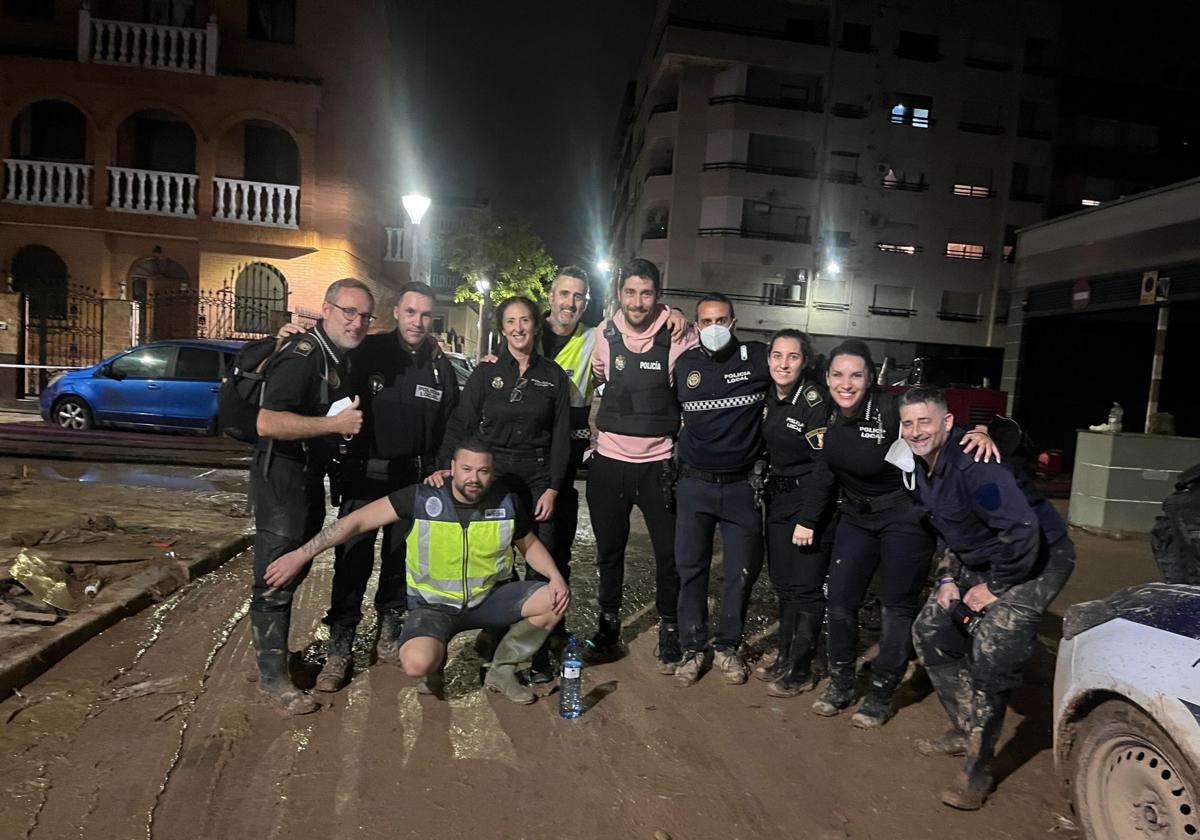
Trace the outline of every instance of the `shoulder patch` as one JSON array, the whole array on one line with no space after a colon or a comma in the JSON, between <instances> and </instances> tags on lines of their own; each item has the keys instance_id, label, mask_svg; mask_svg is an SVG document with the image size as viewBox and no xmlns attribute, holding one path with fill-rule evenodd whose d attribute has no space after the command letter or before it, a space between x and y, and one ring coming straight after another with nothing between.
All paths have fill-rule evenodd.
<instances>
[{"instance_id":1,"label":"shoulder patch","mask_svg":"<svg viewBox=\"0 0 1200 840\"><path fill-rule=\"evenodd\" d=\"M975 488L974 497L977 503L982 508L987 511L996 511L1001 505L1001 494L998 485L992 482L988 482Z\"/></svg>"},{"instance_id":2,"label":"shoulder patch","mask_svg":"<svg viewBox=\"0 0 1200 840\"><path fill-rule=\"evenodd\" d=\"M425 502L425 510L427 515L435 518L441 515L443 511L443 504L441 499L436 496L429 496Z\"/></svg>"},{"instance_id":3,"label":"shoulder patch","mask_svg":"<svg viewBox=\"0 0 1200 840\"><path fill-rule=\"evenodd\" d=\"M693 370L688 375L686 379L686 384L689 389L694 389L700 385L701 381L701 375L699 371Z\"/></svg>"},{"instance_id":4,"label":"shoulder patch","mask_svg":"<svg viewBox=\"0 0 1200 840\"><path fill-rule=\"evenodd\" d=\"M293 353L305 357L309 356L313 350L315 345L310 340L304 339L297 342L293 345Z\"/></svg>"},{"instance_id":5,"label":"shoulder patch","mask_svg":"<svg viewBox=\"0 0 1200 840\"><path fill-rule=\"evenodd\" d=\"M808 386L804 392L804 399L811 408L819 404L822 400L820 393L815 386Z\"/></svg>"},{"instance_id":6,"label":"shoulder patch","mask_svg":"<svg viewBox=\"0 0 1200 840\"><path fill-rule=\"evenodd\" d=\"M823 450L823 438L827 427L820 427L809 431L805 434L805 438L813 450Z\"/></svg>"}]
</instances>

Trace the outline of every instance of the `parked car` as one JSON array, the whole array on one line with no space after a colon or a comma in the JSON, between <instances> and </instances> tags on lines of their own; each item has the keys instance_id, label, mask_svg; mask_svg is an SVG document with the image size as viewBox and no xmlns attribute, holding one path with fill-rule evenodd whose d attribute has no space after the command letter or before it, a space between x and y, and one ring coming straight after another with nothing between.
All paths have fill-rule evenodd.
<instances>
[{"instance_id":1,"label":"parked car","mask_svg":"<svg viewBox=\"0 0 1200 840\"><path fill-rule=\"evenodd\" d=\"M1059 648L1054 688L1054 745L1057 772L1088 840L1121 840L1152 837L1173 840L1200 837L1200 585L1153 583L1126 588L1103 600L1086 602L1070 607L1064 619L1063 639Z\"/></svg>"},{"instance_id":2,"label":"parked car","mask_svg":"<svg viewBox=\"0 0 1200 840\"><path fill-rule=\"evenodd\" d=\"M218 392L222 375L232 357L244 342L227 340L181 339L152 342L118 353L91 367L59 374L52 378L40 398L41 415L47 423L69 429L88 429L97 425L149 429L191 430L214 434Z\"/></svg>"},{"instance_id":3,"label":"parked car","mask_svg":"<svg viewBox=\"0 0 1200 840\"><path fill-rule=\"evenodd\" d=\"M448 358L455 371L458 386L461 391L467 380L476 367L476 361L473 357L454 352L444 352L443 354Z\"/></svg>"}]
</instances>

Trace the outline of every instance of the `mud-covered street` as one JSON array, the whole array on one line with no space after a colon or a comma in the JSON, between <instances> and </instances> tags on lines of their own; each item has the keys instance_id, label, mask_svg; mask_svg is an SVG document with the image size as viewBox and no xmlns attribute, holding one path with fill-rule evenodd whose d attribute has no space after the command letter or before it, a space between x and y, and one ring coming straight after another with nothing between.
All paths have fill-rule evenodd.
<instances>
[{"instance_id":1,"label":"mud-covered street","mask_svg":"<svg viewBox=\"0 0 1200 840\"><path fill-rule=\"evenodd\" d=\"M561 721L553 697L523 708L480 690L478 661L466 635L453 644L447 701L416 694L415 683L394 666L369 664L370 639L360 640L359 670L350 686L315 715L287 720L257 701L253 652L246 615L251 565L248 553L96 637L0 706L0 739L7 795L0 800L0 837L40 839L295 837L675 838L991 838L1078 837L1053 780L1048 721L1057 620L1063 605L1154 576L1147 543L1142 538L1117 543L1078 533L1080 567L1045 629L1027 686L1016 694L998 759L999 791L978 814L949 811L936 798L959 762L919 757L911 742L944 726L943 713L920 675L902 688L900 714L878 733L853 729L847 716L824 720L809 713L812 694L789 700L768 698L762 683L728 687L711 675L687 690L654 672L649 545L639 533L630 560L631 596L626 603L628 657L584 671L590 709L576 722ZM319 628L333 570L327 553L300 591L290 640L302 672L320 657ZM596 575L586 531L578 541L572 628L591 630ZM769 634L766 586L759 582L753 645Z\"/></svg>"}]
</instances>

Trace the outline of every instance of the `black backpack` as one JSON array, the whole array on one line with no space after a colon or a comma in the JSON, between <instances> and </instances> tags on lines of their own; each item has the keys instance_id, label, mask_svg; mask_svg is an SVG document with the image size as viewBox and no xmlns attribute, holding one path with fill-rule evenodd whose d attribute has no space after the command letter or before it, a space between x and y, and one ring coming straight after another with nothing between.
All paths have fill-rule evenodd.
<instances>
[{"instance_id":1,"label":"black backpack","mask_svg":"<svg viewBox=\"0 0 1200 840\"><path fill-rule=\"evenodd\" d=\"M223 376L218 394L218 433L251 444L258 442L257 417L262 401L265 381L271 360L276 354L277 343L274 336L247 342L232 359ZM289 342L285 341L278 349L285 347Z\"/></svg>"}]
</instances>

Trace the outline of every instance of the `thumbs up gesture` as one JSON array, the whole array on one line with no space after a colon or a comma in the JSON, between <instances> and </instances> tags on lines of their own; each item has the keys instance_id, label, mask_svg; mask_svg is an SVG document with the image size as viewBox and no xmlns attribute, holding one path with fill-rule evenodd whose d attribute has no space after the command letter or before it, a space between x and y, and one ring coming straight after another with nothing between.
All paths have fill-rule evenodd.
<instances>
[{"instance_id":1,"label":"thumbs up gesture","mask_svg":"<svg viewBox=\"0 0 1200 840\"><path fill-rule=\"evenodd\" d=\"M358 396L354 396L347 407L329 417L331 425L330 431L341 434L348 437L358 434L363 424L363 416L360 407L360 400Z\"/></svg>"}]
</instances>

